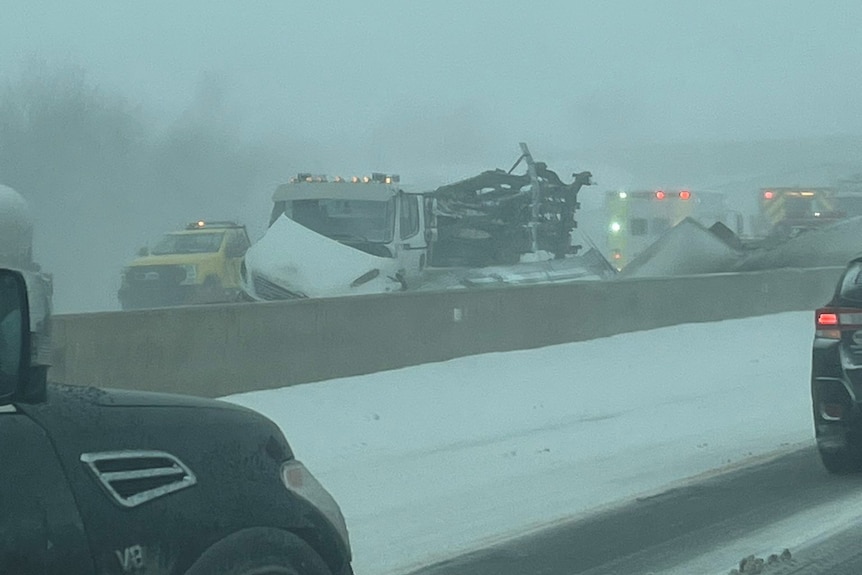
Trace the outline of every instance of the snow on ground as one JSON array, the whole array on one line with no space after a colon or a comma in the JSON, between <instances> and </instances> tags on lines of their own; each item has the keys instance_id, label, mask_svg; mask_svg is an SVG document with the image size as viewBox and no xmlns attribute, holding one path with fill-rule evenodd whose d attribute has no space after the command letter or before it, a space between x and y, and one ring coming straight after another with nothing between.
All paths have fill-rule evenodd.
<instances>
[{"instance_id":1,"label":"snow on ground","mask_svg":"<svg viewBox=\"0 0 862 575\"><path fill-rule=\"evenodd\" d=\"M811 312L796 312L746 319L678 326L532 350L487 354L386 372L234 396L229 400L261 411L280 425L297 454L329 489L343 508L351 535L357 574L396 573L557 521L593 512L696 475L812 441L809 388L810 348L813 331Z\"/></svg>"}]
</instances>

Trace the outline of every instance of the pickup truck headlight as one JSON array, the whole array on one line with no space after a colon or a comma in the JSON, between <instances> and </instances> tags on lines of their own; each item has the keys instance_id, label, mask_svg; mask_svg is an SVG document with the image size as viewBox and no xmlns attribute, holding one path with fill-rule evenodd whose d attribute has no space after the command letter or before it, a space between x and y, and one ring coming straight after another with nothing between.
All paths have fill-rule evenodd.
<instances>
[{"instance_id":1,"label":"pickup truck headlight","mask_svg":"<svg viewBox=\"0 0 862 575\"><path fill-rule=\"evenodd\" d=\"M197 266L190 264L185 264L180 266L185 272L185 277L180 283L180 285L193 285L197 283Z\"/></svg>"},{"instance_id":2,"label":"pickup truck headlight","mask_svg":"<svg viewBox=\"0 0 862 575\"><path fill-rule=\"evenodd\" d=\"M335 528L344 541L349 551L350 548L349 537L345 520L339 507L334 499L300 461L292 460L287 462L282 466L281 477L286 488L293 493L304 499L320 510Z\"/></svg>"}]
</instances>

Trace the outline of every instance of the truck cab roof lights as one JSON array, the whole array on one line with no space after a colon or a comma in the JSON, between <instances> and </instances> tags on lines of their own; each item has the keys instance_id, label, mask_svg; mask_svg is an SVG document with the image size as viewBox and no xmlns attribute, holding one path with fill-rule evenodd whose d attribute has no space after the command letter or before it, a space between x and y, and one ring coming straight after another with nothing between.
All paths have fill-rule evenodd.
<instances>
[{"instance_id":1,"label":"truck cab roof lights","mask_svg":"<svg viewBox=\"0 0 862 575\"><path fill-rule=\"evenodd\" d=\"M768 190L764 192L763 197L764 199L769 200L773 199L775 195L773 191L769 190Z\"/></svg>"},{"instance_id":2,"label":"truck cab roof lights","mask_svg":"<svg viewBox=\"0 0 862 575\"><path fill-rule=\"evenodd\" d=\"M680 199L685 200L689 200L691 197L691 192L688 190L683 190L678 193Z\"/></svg>"},{"instance_id":3,"label":"truck cab roof lights","mask_svg":"<svg viewBox=\"0 0 862 575\"><path fill-rule=\"evenodd\" d=\"M191 230L209 228L235 228L242 227L237 222L231 221L213 221L200 220L187 224L186 230Z\"/></svg>"},{"instance_id":4,"label":"truck cab roof lights","mask_svg":"<svg viewBox=\"0 0 862 575\"><path fill-rule=\"evenodd\" d=\"M304 182L311 183L324 183L328 181L327 176L325 175L316 175L309 173L298 173L297 176L290 179L290 183L300 183Z\"/></svg>"},{"instance_id":5,"label":"truck cab roof lights","mask_svg":"<svg viewBox=\"0 0 862 575\"><path fill-rule=\"evenodd\" d=\"M350 182L351 183L381 183L389 185L400 182L400 176L396 174L373 173L365 176L353 176L348 179L341 176L334 176L331 180L325 175L313 175L309 173L299 173L297 176L290 179L289 183L293 184L306 183L325 183L329 182L340 183Z\"/></svg>"},{"instance_id":6,"label":"truck cab roof lights","mask_svg":"<svg viewBox=\"0 0 862 575\"><path fill-rule=\"evenodd\" d=\"M664 200L666 196L665 192L662 190L657 190L655 193L655 198L659 200Z\"/></svg>"},{"instance_id":7,"label":"truck cab roof lights","mask_svg":"<svg viewBox=\"0 0 862 575\"><path fill-rule=\"evenodd\" d=\"M371 176L372 181L380 183L391 184L400 182L400 176L396 174L387 174L374 172Z\"/></svg>"}]
</instances>

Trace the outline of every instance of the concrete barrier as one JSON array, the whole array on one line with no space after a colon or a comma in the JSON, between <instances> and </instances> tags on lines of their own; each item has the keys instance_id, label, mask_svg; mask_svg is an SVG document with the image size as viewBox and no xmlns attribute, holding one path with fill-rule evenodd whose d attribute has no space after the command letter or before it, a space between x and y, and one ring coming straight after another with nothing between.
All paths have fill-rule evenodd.
<instances>
[{"instance_id":1,"label":"concrete barrier","mask_svg":"<svg viewBox=\"0 0 862 575\"><path fill-rule=\"evenodd\" d=\"M379 371L481 353L538 347L684 323L711 321L814 308L828 300L843 268L817 268L666 278L650 278L502 288L411 293L266 303L223 305L57 316L54 323L55 355L51 378L73 384L182 393L212 397Z\"/></svg>"}]
</instances>

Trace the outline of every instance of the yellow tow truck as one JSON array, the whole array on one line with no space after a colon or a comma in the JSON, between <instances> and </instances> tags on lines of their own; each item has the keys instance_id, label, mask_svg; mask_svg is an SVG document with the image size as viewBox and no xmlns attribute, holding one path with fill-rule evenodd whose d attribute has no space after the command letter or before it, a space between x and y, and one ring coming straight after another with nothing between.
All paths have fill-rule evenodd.
<instances>
[{"instance_id":1,"label":"yellow tow truck","mask_svg":"<svg viewBox=\"0 0 862 575\"><path fill-rule=\"evenodd\" d=\"M209 222L201 220L187 225L183 230L166 233L152 249L142 248L138 258L123 270L122 281L117 297L123 310L183 305L238 301L240 297L240 268L242 259L251 244L245 227L234 222L224 221Z\"/></svg>"}]
</instances>

